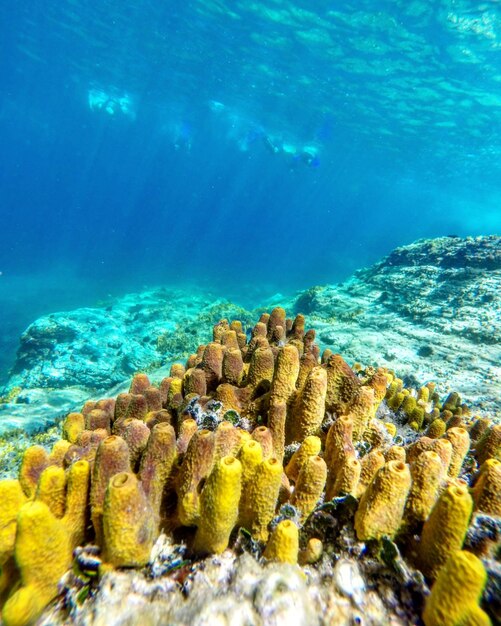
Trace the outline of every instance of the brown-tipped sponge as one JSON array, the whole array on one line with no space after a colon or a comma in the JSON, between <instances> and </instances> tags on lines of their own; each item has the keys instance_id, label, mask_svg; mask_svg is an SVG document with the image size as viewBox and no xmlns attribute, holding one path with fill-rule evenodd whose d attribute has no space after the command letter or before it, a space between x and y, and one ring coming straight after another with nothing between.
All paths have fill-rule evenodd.
<instances>
[{"instance_id":1,"label":"brown-tipped sponge","mask_svg":"<svg viewBox=\"0 0 501 626\"><path fill-rule=\"evenodd\" d=\"M148 561L150 553L157 535L155 518L141 484L133 473L123 472L112 477L107 488L103 513L103 555L106 561L117 567L140 567L145 565Z\"/></svg>"}]
</instances>

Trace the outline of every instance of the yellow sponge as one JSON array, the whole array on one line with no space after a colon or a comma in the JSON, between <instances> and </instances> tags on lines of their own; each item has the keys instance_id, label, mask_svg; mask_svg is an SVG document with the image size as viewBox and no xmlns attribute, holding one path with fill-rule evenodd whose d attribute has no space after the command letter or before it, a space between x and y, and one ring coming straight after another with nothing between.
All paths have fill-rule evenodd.
<instances>
[{"instance_id":1,"label":"yellow sponge","mask_svg":"<svg viewBox=\"0 0 501 626\"><path fill-rule=\"evenodd\" d=\"M485 461L480 469L479 476L475 485L472 490L472 494L475 504L476 509L493 516L501 516L501 462L496 459L492 458Z\"/></svg>"},{"instance_id":2,"label":"yellow sponge","mask_svg":"<svg viewBox=\"0 0 501 626\"><path fill-rule=\"evenodd\" d=\"M391 538L395 536L401 524L405 503L411 484L411 477L408 465L398 461L389 461L379 470L361 498L359 506L355 516L355 529L359 540L379 539L385 536Z\"/></svg>"},{"instance_id":3,"label":"yellow sponge","mask_svg":"<svg viewBox=\"0 0 501 626\"><path fill-rule=\"evenodd\" d=\"M327 373L325 369L319 365L310 370L310 371L303 388L299 393L296 399L290 422L288 424L288 441L303 441L308 435L319 435L325 411L325 400L327 388Z\"/></svg>"},{"instance_id":4,"label":"yellow sponge","mask_svg":"<svg viewBox=\"0 0 501 626\"><path fill-rule=\"evenodd\" d=\"M156 535L156 521L143 490L141 484L133 473L123 472L112 477L107 488L103 513L104 558L111 564L118 567L141 567L147 563Z\"/></svg>"},{"instance_id":5,"label":"yellow sponge","mask_svg":"<svg viewBox=\"0 0 501 626\"><path fill-rule=\"evenodd\" d=\"M286 519L278 523L271 535L264 552L264 557L269 560L284 563L296 564L298 559L299 543L298 528L293 521Z\"/></svg>"},{"instance_id":6,"label":"yellow sponge","mask_svg":"<svg viewBox=\"0 0 501 626\"><path fill-rule=\"evenodd\" d=\"M2 615L5 626L23 626L35 620L43 609L58 593L57 583L71 564L72 552L67 533L61 520L56 519L44 502L34 501L24 505L19 512L17 520L17 531L15 547L15 558L21 574L22 586L7 600Z\"/></svg>"},{"instance_id":7,"label":"yellow sponge","mask_svg":"<svg viewBox=\"0 0 501 626\"><path fill-rule=\"evenodd\" d=\"M276 505L282 480L283 468L280 462L274 458L270 458L262 461L257 467L254 476L248 489L247 497L249 501L251 511L250 520L250 530L254 538L262 541L266 541L268 537L268 525L274 517Z\"/></svg>"},{"instance_id":8,"label":"yellow sponge","mask_svg":"<svg viewBox=\"0 0 501 626\"><path fill-rule=\"evenodd\" d=\"M200 554L213 553L217 554L221 553L228 547L230 535L237 521L239 503L241 492L242 467L240 462L232 456L226 456L216 463L203 489L200 501L200 515L199 524L195 538L194 551Z\"/></svg>"},{"instance_id":9,"label":"yellow sponge","mask_svg":"<svg viewBox=\"0 0 501 626\"><path fill-rule=\"evenodd\" d=\"M418 563L420 568L426 576L434 579L447 560L450 555L461 548L467 531L473 507L473 501L466 486L451 485L441 494L424 525L419 546Z\"/></svg>"},{"instance_id":10,"label":"yellow sponge","mask_svg":"<svg viewBox=\"0 0 501 626\"><path fill-rule=\"evenodd\" d=\"M23 458L19 472L19 481L24 492L28 498L32 498L35 494L39 477L43 471L49 464L48 454L42 446L30 446L24 453Z\"/></svg>"},{"instance_id":11,"label":"yellow sponge","mask_svg":"<svg viewBox=\"0 0 501 626\"><path fill-rule=\"evenodd\" d=\"M40 476L37 487L36 495L36 499L45 503L56 517L61 518L64 514L65 509L66 487L66 478L64 469L53 465L46 468Z\"/></svg>"},{"instance_id":12,"label":"yellow sponge","mask_svg":"<svg viewBox=\"0 0 501 626\"><path fill-rule=\"evenodd\" d=\"M285 469L285 473L291 480L296 481L298 478L301 468L307 459L311 456L316 456L320 453L321 447L321 442L320 438L314 435L307 436L299 448L295 451Z\"/></svg>"},{"instance_id":13,"label":"yellow sponge","mask_svg":"<svg viewBox=\"0 0 501 626\"><path fill-rule=\"evenodd\" d=\"M25 495L18 480L12 479L8 479L0 481L0 566L13 554L16 531L16 521L19 510L27 500Z\"/></svg>"},{"instance_id":14,"label":"yellow sponge","mask_svg":"<svg viewBox=\"0 0 501 626\"><path fill-rule=\"evenodd\" d=\"M471 553L464 551L455 551L449 558L440 572L427 599L423 614L424 626L489 626L491 622L487 614L482 611L478 605L487 580L487 574L481 560Z\"/></svg>"},{"instance_id":15,"label":"yellow sponge","mask_svg":"<svg viewBox=\"0 0 501 626\"><path fill-rule=\"evenodd\" d=\"M314 509L318 502L321 496L325 486L327 474L327 468L324 460L319 456L310 456L304 463L301 468L297 482L291 500L291 504L298 508L301 513L301 522L302 524Z\"/></svg>"},{"instance_id":16,"label":"yellow sponge","mask_svg":"<svg viewBox=\"0 0 501 626\"><path fill-rule=\"evenodd\" d=\"M67 484L65 513L62 520L67 532L68 532L70 544L73 549L82 544L85 538L86 530L88 523L88 511L90 484L90 466L87 460L81 460L72 464L68 471L67 478Z\"/></svg>"},{"instance_id":17,"label":"yellow sponge","mask_svg":"<svg viewBox=\"0 0 501 626\"><path fill-rule=\"evenodd\" d=\"M406 504L404 515L406 522L412 525L419 522L424 522L428 517L438 497L440 487L442 483L443 467L440 457L434 451L424 451L410 467L412 479L412 486Z\"/></svg>"}]
</instances>

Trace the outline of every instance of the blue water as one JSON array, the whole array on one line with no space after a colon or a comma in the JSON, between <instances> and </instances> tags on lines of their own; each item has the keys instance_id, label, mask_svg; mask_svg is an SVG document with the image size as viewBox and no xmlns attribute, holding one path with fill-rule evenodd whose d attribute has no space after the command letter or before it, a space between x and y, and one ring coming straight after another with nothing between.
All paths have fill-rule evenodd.
<instances>
[{"instance_id":1,"label":"blue water","mask_svg":"<svg viewBox=\"0 0 501 626\"><path fill-rule=\"evenodd\" d=\"M501 227L501 9L497 2L395 0L346 2L261 0L166 1L162 0L18 0L2 3L0 10L0 222L3 234L0 249L0 380L13 358L17 336L34 317L50 311L95 303L98 299L155 284L202 285L237 299L249 294L283 292L346 278L354 269L372 263L397 246L426 236L500 233Z\"/></svg>"}]
</instances>

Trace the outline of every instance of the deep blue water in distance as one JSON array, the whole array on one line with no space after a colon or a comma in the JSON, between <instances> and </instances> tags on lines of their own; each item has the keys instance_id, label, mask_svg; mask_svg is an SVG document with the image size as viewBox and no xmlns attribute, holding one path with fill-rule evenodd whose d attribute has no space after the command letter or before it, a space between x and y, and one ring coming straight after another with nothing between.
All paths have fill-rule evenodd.
<instances>
[{"instance_id":1,"label":"deep blue water in distance","mask_svg":"<svg viewBox=\"0 0 501 626\"><path fill-rule=\"evenodd\" d=\"M163 1L159 0L19 0L0 7L0 221L2 232L0 252L0 382L12 357L16 338L28 323L44 312L96 303L100 298L158 284L201 285L244 302L250 294L285 292L342 279L392 250L419 237L500 233L501 221L501 7L495 2L393 0L345 2L262 0Z\"/></svg>"}]
</instances>

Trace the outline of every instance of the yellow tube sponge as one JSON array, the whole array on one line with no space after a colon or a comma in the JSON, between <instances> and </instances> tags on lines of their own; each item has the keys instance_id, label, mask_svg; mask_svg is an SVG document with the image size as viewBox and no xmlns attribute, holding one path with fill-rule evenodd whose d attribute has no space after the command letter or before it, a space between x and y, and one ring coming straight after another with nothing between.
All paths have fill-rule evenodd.
<instances>
[{"instance_id":1,"label":"yellow tube sponge","mask_svg":"<svg viewBox=\"0 0 501 626\"><path fill-rule=\"evenodd\" d=\"M241 429L236 428L230 421L221 421L214 433L214 463L225 456L236 456L242 445Z\"/></svg>"},{"instance_id":2,"label":"yellow tube sponge","mask_svg":"<svg viewBox=\"0 0 501 626\"><path fill-rule=\"evenodd\" d=\"M315 355L310 352L306 352L300 356L300 367L296 383L296 387L298 391L302 390L311 371L314 368L318 365Z\"/></svg>"},{"instance_id":3,"label":"yellow tube sponge","mask_svg":"<svg viewBox=\"0 0 501 626\"><path fill-rule=\"evenodd\" d=\"M111 423L111 418L110 414L106 411L102 409L93 409L87 413L85 417L85 429L90 430L96 430L102 428L106 430L110 435Z\"/></svg>"},{"instance_id":4,"label":"yellow tube sponge","mask_svg":"<svg viewBox=\"0 0 501 626\"><path fill-rule=\"evenodd\" d=\"M387 403L389 408L395 412L399 410L407 396L403 391L399 391L387 398Z\"/></svg>"},{"instance_id":5,"label":"yellow tube sponge","mask_svg":"<svg viewBox=\"0 0 501 626\"><path fill-rule=\"evenodd\" d=\"M63 438L71 443L77 443L78 437L85 427L85 419L82 414L77 412L73 412L68 414L65 419L63 425Z\"/></svg>"},{"instance_id":6,"label":"yellow tube sponge","mask_svg":"<svg viewBox=\"0 0 501 626\"><path fill-rule=\"evenodd\" d=\"M17 520L17 532L15 546L15 559L21 575L22 585L7 601L3 610L2 617L6 626L23 625L33 622L44 608L58 593L57 583L63 574L67 571L71 564L72 552L67 533L61 521L54 517L47 505L40 501L34 501L26 504L20 509Z\"/></svg>"},{"instance_id":7,"label":"yellow tube sponge","mask_svg":"<svg viewBox=\"0 0 501 626\"><path fill-rule=\"evenodd\" d=\"M140 458L146 447L150 434L150 430L144 422L145 421L130 418L124 419L124 429L121 434L129 449L129 458L131 466L135 471L139 462Z\"/></svg>"},{"instance_id":8,"label":"yellow tube sponge","mask_svg":"<svg viewBox=\"0 0 501 626\"><path fill-rule=\"evenodd\" d=\"M406 499L411 486L411 477L408 465L398 461L390 461L379 470L361 498L358 509L355 515L355 529L359 540L380 539L384 537L394 538L400 527Z\"/></svg>"},{"instance_id":9,"label":"yellow tube sponge","mask_svg":"<svg viewBox=\"0 0 501 626\"><path fill-rule=\"evenodd\" d=\"M380 405L382 401L385 397L387 389L389 377L388 373L382 368L378 368L368 381L366 384L374 390L374 394L375 410Z\"/></svg>"},{"instance_id":10,"label":"yellow tube sponge","mask_svg":"<svg viewBox=\"0 0 501 626\"><path fill-rule=\"evenodd\" d=\"M11 596L4 606L2 614L2 624L5 626L28 626L34 623L42 612L46 605L32 587L24 586Z\"/></svg>"},{"instance_id":11,"label":"yellow tube sponge","mask_svg":"<svg viewBox=\"0 0 501 626\"><path fill-rule=\"evenodd\" d=\"M192 526L198 524L199 512L199 483L208 476L213 466L214 452L214 433L207 430L201 430L194 434L189 444L180 469L177 480L177 493L178 497L177 508L177 515L181 525Z\"/></svg>"},{"instance_id":12,"label":"yellow tube sponge","mask_svg":"<svg viewBox=\"0 0 501 626\"><path fill-rule=\"evenodd\" d=\"M48 459L50 465L55 465L61 467L63 467L65 455L72 446L71 442L64 440L57 440L54 444L49 455Z\"/></svg>"},{"instance_id":13,"label":"yellow tube sponge","mask_svg":"<svg viewBox=\"0 0 501 626\"><path fill-rule=\"evenodd\" d=\"M480 465L484 463L489 458L495 458L501 461L501 424L495 424L486 429L484 433L477 442L475 451L477 460Z\"/></svg>"},{"instance_id":14,"label":"yellow tube sponge","mask_svg":"<svg viewBox=\"0 0 501 626\"><path fill-rule=\"evenodd\" d=\"M470 448L470 438L468 433L464 428L458 427L447 429L445 436L452 444L452 456L448 471L450 477L454 478L459 476L464 459Z\"/></svg>"},{"instance_id":15,"label":"yellow tube sponge","mask_svg":"<svg viewBox=\"0 0 501 626\"><path fill-rule=\"evenodd\" d=\"M317 538L313 537L308 540L306 547L299 553L299 561L301 565L313 564L319 561L323 553L324 547L322 541Z\"/></svg>"},{"instance_id":16,"label":"yellow tube sponge","mask_svg":"<svg viewBox=\"0 0 501 626\"><path fill-rule=\"evenodd\" d=\"M147 388L151 386L151 383L146 373L138 373L134 375L129 388L129 394L142 394Z\"/></svg>"},{"instance_id":17,"label":"yellow tube sponge","mask_svg":"<svg viewBox=\"0 0 501 626\"><path fill-rule=\"evenodd\" d=\"M73 549L82 544L85 538L86 530L88 522L88 506L90 486L90 476L91 472L89 463L85 460L81 460L72 464L69 469L67 475L67 483L65 513L62 521L68 534L70 544Z\"/></svg>"},{"instance_id":18,"label":"yellow tube sponge","mask_svg":"<svg viewBox=\"0 0 501 626\"><path fill-rule=\"evenodd\" d=\"M106 489L112 476L121 472L130 472L129 449L125 441L120 437L113 435L103 440L98 447L93 469L91 490L90 494L91 516L98 544L102 543L102 518Z\"/></svg>"},{"instance_id":19,"label":"yellow tube sponge","mask_svg":"<svg viewBox=\"0 0 501 626\"><path fill-rule=\"evenodd\" d=\"M334 481L329 480L326 491L326 501L342 495L356 495L361 472L361 462L354 456L348 455L338 470Z\"/></svg>"},{"instance_id":20,"label":"yellow tube sponge","mask_svg":"<svg viewBox=\"0 0 501 626\"><path fill-rule=\"evenodd\" d=\"M441 460L444 472L444 476L446 476L448 472L451 461L452 455L452 446L451 442L447 439L443 438L432 440L432 442L428 449L438 454Z\"/></svg>"},{"instance_id":21,"label":"yellow tube sponge","mask_svg":"<svg viewBox=\"0 0 501 626\"><path fill-rule=\"evenodd\" d=\"M204 371L206 380L207 391L213 391L221 381L222 375L222 367L224 351L222 345L218 343L212 342L207 344L204 350L200 367Z\"/></svg>"},{"instance_id":22,"label":"yellow tube sponge","mask_svg":"<svg viewBox=\"0 0 501 626\"><path fill-rule=\"evenodd\" d=\"M321 497L325 486L327 475L327 467L325 461L319 456L310 456L304 463L301 468L291 500L291 504L298 508L301 513L301 523L303 523L315 508Z\"/></svg>"},{"instance_id":23,"label":"yellow tube sponge","mask_svg":"<svg viewBox=\"0 0 501 626\"><path fill-rule=\"evenodd\" d=\"M262 461L257 467L252 480L248 488L247 494L242 494L247 502L245 509L250 511L249 521L251 525L247 527L255 539L262 541L266 541L268 537L268 525L274 517L277 502L282 479L283 468L280 462L275 458L269 458Z\"/></svg>"},{"instance_id":24,"label":"yellow tube sponge","mask_svg":"<svg viewBox=\"0 0 501 626\"><path fill-rule=\"evenodd\" d=\"M66 488L66 479L65 472L62 467L50 466L44 470L40 476L35 497L47 505L55 517L60 518L64 515L65 510Z\"/></svg>"},{"instance_id":25,"label":"yellow tube sponge","mask_svg":"<svg viewBox=\"0 0 501 626\"><path fill-rule=\"evenodd\" d=\"M248 386L252 389L256 389L261 382L266 381L272 381L274 370L274 356L270 346L264 347L257 347L252 353L247 379Z\"/></svg>"},{"instance_id":26,"label":"yellow tube sponge","mask_svg":"<svg viewBox=\"0 0 501 626\"><path fill-rule=\"evenodd\" d=\"M471 553L464 551L455 551L449 558L440 572L426 601L423 616L425 626L489 626L491 622L488 616L480 609L479 604L487 579L487 574L481 560Z\"/></svg>"},{"instance_id":27,"label":"yellow tube sponge","mask_svg":"<svg viewBox=\"0 0 501 626\"><path fill-rule=\"evenodd\" d=\"M172 426L166 423L158 423L152 430L145 450L141 459L138 477L149 500L153 512L157 520L159 520L163 493L167 480L171 474L173 466L177 456L175 431Z\"/></svg>"},{"instance_id":28,"label":"yellow tube sponge","mask_svg":"<svg viewBox=\"0 0 501 626\"><path fill-rule=\"evenodd\" d=\"M191 418L187 418L180 423L179 430L179 434L177 440L176 446L178 455L182 455L185 454L187 450L192 437L196 434L198 430L198 426L195 420Z\"/></svg>"},{"instance_id":29,"label":"yellow tube sponge","mask_svg":"<svg viewBox=\"0 0 501 626\"><path fill-rule=\"evenodd\" d=\"M472 490L472 494L476 509L493 516L501 516L501 462L496 459L492 458L484 462L480 469L479 476Z\"/></svg>"},{"instance_id":30,"label":"yellow tube sponge","mask_svg":"<svg viewBox=\"0 0 501 626\"><path fill-rule=\"evenodd\" d=\"M287 344L280 349L277 358L276 365L271 385L271 399L275 401L283 401L287 404L295 391L296 382L299 371L299 354L297 348L291 344Z\"/></svg>"},{"instance_id":31,"label":"yellow tube sponge","mask_svg":"<svg viewBox=\"0 0 501 626\"><path fill-rule=\"evenodd\" d=\"M263 458L269 458L276 455L273 454L273 439L271 430L265 426L259 426L253 430L251 435L253 439L260 443L263 453Z\"/></svg>"},{"instance_id":32,"label":"yellow tube sponge","mask_svg":"<svg viewBox=\"0 0 501 626\"><path fill-rule=\"evenodd\" d=\"M288 441L303 441L307 436L319 434L325 411L325 400L327 389L327 374L326 369L320 366L316 366L311 370L303 387L297 396L291 418L288 423Z\"/></svg>"},{"instance_id":33,"label":"yellow tube sponge","mask_svg":"<svg viewBox=\"0 0 501 626\"><path fill-rule=\"evenodd\" d=\"M375 400L374 391L371 387L363 386L365 387L360 387L353 400L349 405L348 412L353 422L353 431L352 435L353 441L359 441L366 430L370 421L375 415Z\"/></svg>"},{"instance_id":34,"label":"yellow tube sponge","mask_svg":"<svg viewBox=\"0 0 501 626\"><path fill-rule=\"evenodd\" d=\"M195 538L194 547L195 552L201 554L213 553L218 554L223 552L228 546L231 533L237 521L239 503L241 492L242 464L235 458L228 456L222 458L214 467L202 491L200 502L200 516L199 523Z\"/></svg>"},{"instance_id":35,"label":"yellow tube sponge","mask_svg":"<svg viewBox=\"0 0 501 626\"><path fill-rule=\"evenodd\" d=\"M148 561L150 553L157 535L156 522L141 484L133 473L123 472L112 477L107 488L103 512L103 555L105 560L116 567L140 567L145 565Z\"/></svg>"},{"instance_id":36,"label":"yellow tube sponge","mask_svg":"<svg viewBox=\"0 0 501 626\"><path fill-rule=\"evenodd\" d=\"M18 480L14 479L4 479L0 483L0 569L7 560L14 553L14 546L16 531L16 521L19 510L27 500L25 495Z\"/></svg>"},{"instance_id":37,"label":"yellow tube sponge","mask_svg":"<svg viewBox=\"0 0 501 626\"><path fill-rule=\"evenodd\" d=\"M275 329L279 326L285 329L286 323L286 314L285 310L281 307L275 307L272 311L268 319L267 324L267 335L269 340L273 339Z\"/></svg>"},{"instance_id":38,"label":"yellow tube sponge","mask_svg":"<svg viewBox=\"0 0 501 626\"><path fill-rule=\"evenodd\" d=\"M19 481L26 496L30 498L34 496L36 491L38 481L41 474L45 468L49 466L48 454L44 448L38 445L27 448L24 453L23 458L19 472Z\"/></svg>"},{"instance_id":39,"label":"yellow tube sponge","mask_svg":"<svg viewBox=\"0 0 501 626\"><path fill-rule=\"evenodd\" d=\"M223 412L233 410L239 413L242 413L242 403L240 399L240 392L239 388L228 383L221 383L217 388L214 394L214 398L222 404Z\"/></svg>"},{"instance_id":40,"label":"yellow tube sponge","mask_svg":"<svg viewBox=\"0 0 501 626\"><path fill-rule=\"evenodd\" d=\"M431 438L436 439L440 437L445 434L446 430L446 423L440 418L435 418L430 424L426 432L426 436Z\"/></svg>"},{"instance_id":41,"label":"yellow tube sponge","mask_svg":"<svg viewBox=\"0 0 501 626\"><path fill-rule=\"evenodd\" d=\"M202 369L195 368L191 368L186 371L183 380L183 387L185 395L193 393L199 396L203 396L206 395L207 387L205 375Z\"/></svg>"},{"instance_id":42,"label":"yellow tube sponge","mask_svg":"<svg viewBox=\"0 0 501 626\"><path fill-rule=\"evenodd\" d=\"M379 469L385 465L385 458L383 454L380 450L373 450L362 458L361 463L361 468L359 482L358 482L355 495L358 499L363 494Z\"/></svg>"},{"instance_id":43,"label":"yellow tube sponge","mask_svg":"<svg viewBox=\"0 0 501 626\"><path fill-rule=\"evenodd\" d=\"M354 372L339 354L334 354L329 357L327 361L322 367L326 367L327 376L326 410L338 414L344 414L354 399L361 384L358 378Z\"/></svg>"},{"instance_id":44,"label":"yellow tube sponge","mask_svg":"<svg viewBox=\"0 0 501 626\"><path fill-rule=\"evenodd\" d=\"M148 411L148 407L146 398L141 394L129 394L129 401L127 405L126 413L123 419L129 418L134 419L144 420L145 417ZM116 418L114 426L120 421Z\"/></svg>"},{"instance_id":45,"label":"yellow tube sponge","mask_svg":"<svg viewBox=\"0 0 501 626\"><path fill-rule=\"evenodd\" d=\"M250 489L258 467L261 463L263 459L263 455L262 448L259 442L255 440L250 440L244 443L239 453L239 459L242 465L242 478L241 480L242 492L239 505L239 525L250 529L252 521L253 502L250 497Z\"/></svg>"},{"instance_id":46,"label":"yellow tube sponge","mask_svg":"<svg viewBox=\"0 0 501 626\"><path fill-rule=\"evenodd\" d=\"M220 339L221 344L228 349L234 349L239 350L239 347L237 339L237 332L234 330L229 328L223 332Z\"/></svg>"},{"instance_id":47,"label":"yellow tube sponge","mask_svg":"<svg viewBox=\"0 0 501 626\"><path fill-rule=\"evenodd\" d=\"M296 481L302 466L310 456L316 456L320 453L321 447L321 442L320 438L314 435L312 435L305 438L305 439L298 449L295 451L285 469L285 473L289 479Z\"/></svg>"},{"instance_id":48,"label":"yellow tube sponge","mask_svg":"<svg viewBox=\"0 0 501 626\"><path fill-rule=\"evenodd\" d=\"M395 460L400 461L406 463L406 453L404 447L395 445L390 447L385 453L385 458L387 462L391 460Z\"/></svg>"},{"instance_id":49,"label":"yellow tube sponge","mask_svg":"<svg viewBox=\"0 0 501 626\"><path fill-rule=\"evenodd\" d=\"M334 482L340 468L344 463L347 458L355 455L355 449L352 441L353 423L352 419L348 416L340 416L332 425L328 431L325 443L325 458L329 472L329 482Z\"/></svg>"},{"instance_id":50,"label":"yellow tube sponge","mask_svg":"<svg viewBox=\"0 0 501 626\"><path fill-rule=\"evenodd\" d=\"M275 400L270 403L268 414L268 427L271 433L273 448L273 455L281 462L283 461L285 444L285 432L287 413L287 407L284 401Z\"/></svg>"},{"instance_id":51,"label":"yellow tube sponge","mask_svg":"<svg viewBox=\"0 0 501 626\"><path fill-rule=\"evenodd\" d=\"M440 457L434 451L424 451L410 467L412 483L404 514L405 521L411 524L418 522L424 522L428 517L438 497L440 487L442 483L443 475L443 467Z\"/></svg>"},{"instance_id":52,"label":"yellow tube sponge","mask_svg":"<svg viewBox=\"0 0 501 626\"><path fill-rule=\"evenodd\" d=\"M442 492L423 527L418 553L418 565L425 575L432 579L436 578L437 574L444 565L450 555L461 548L465 538L473 508L473 501L466 486L452 485Z\"/></svg>"},{"instance_id":53,"label":"yellow tube sponge","mask_svg":"<svg viewBox=\"0 0 501 626\"><path fill-rule=\"evenodd\" d=\"M237 344L237 347L228 348L224 354L223 358L222 371L223 380L227 383L238 386L242 380L244 367L243 362L242 354Z\"/></svg>"},{"instance_id":54,"label":"yellow tube sponge","mask_svg":"<svg viewBox=\"0 0 501 626\"><path fill-rule=\"evenodd\" d=\"M294 522L288 519L280 521L271 534L264 552L264 557L269 560L284 563L297 564L299 548L298 528Z\"/></svg>"},{"instance_id":55,"label":"yellow tube sponge","mask_svg":"<svg viewBox=\"0 0 501 626\"><path fill-rule=\"evenodd\" d=\"M182 403L183 399L183 380L179 378L172 378L167 393L166 407L173 410L177 410Z\"/></svg>"}]
</instances>

